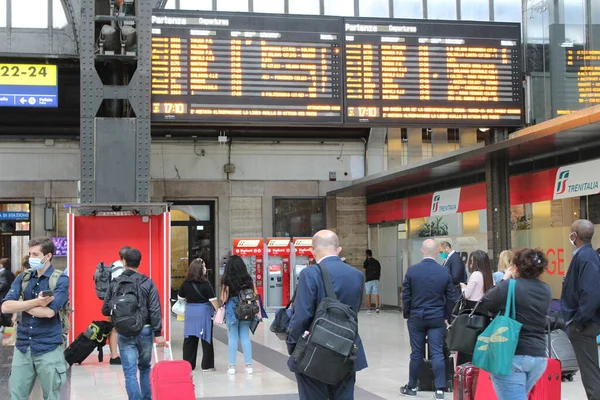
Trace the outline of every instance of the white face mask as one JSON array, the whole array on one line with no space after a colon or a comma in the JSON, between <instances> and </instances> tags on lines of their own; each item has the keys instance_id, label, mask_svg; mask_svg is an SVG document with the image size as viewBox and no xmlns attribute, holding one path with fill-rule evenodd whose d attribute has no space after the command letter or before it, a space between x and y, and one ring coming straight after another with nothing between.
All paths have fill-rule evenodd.
<instances>
[{"instance_id":1,"label":"white face mask","mask_svg":"<svg viewBox=\"0 0 600 400\"><path fill-rule=\"evenodd\" d=\"M569 236L569 240L572 245L575 246L576 246L575 241L577 237L577 233L576 232L572 232ZM575 238L573 238L573 235L575 235Z\"/></svg>"}]
</instances>

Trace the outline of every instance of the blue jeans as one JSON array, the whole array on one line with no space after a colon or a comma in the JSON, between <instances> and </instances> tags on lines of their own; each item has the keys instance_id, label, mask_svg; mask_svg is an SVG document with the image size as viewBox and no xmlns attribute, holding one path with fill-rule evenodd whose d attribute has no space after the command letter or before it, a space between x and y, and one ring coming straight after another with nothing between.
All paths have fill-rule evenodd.
<instances>
[{"instance_id":1,"label":"blue jeans","mask_svg":"<svg viewBox=\"0 0 600 400\"><path fill-rule=\"evenodd\" d=\"M247 365L252 365L252 348L250 336L250 321L241 321L237 320L231 321L227 321L228 343L229 365L235 365L238 347L238 342L241 342L245 363Z\"/></svg>"},{"instance_id":2,"label":"blue jeans","mask_svg":"<svg viewBox=\"0 0 600 400\"><path fill-rule=\"evenodd\" d=\"M408 384L410 388L415 389L417 385L419 374L425 359L425 346L428 341L430 352L432 367L434 373L436 389L443 389L447 387L445 365L445 359L443 351L443 343L446 326L445 322L443 318L427 319L423 319L416 317L410 317L407 322L410 339L411 351L409 369L409 380Z\"/></svg>"},{"instance_id":3,"label":"blue jeans","mask_svg":"<svg viewBox=\"0 0 600 400\"><path fill-rule=\"evenodd\" d=\"M129 400L151 400L151 394L150 380L151 360L153 348L154 334L150 326L145 326L138 336L130 337L118 335L118 343L126 384L126 389ZM138 368L140 375L140 381L138 384L137 374Z\"/></svg>"},{"instance_id":4,"label":"blue jeans","mask_svg":"<svg viewBox=\"0 0 600 400\"><path fill-rule=\"evenodd\" d=\"M512 371L510 375L504 376L492 374L491 376L498 400L527 400L527 396L536 383L543 374L547 366L547 359L544 357L535 357L520 355L515 355L512 362Z\"/></svg>"}]
</instances>

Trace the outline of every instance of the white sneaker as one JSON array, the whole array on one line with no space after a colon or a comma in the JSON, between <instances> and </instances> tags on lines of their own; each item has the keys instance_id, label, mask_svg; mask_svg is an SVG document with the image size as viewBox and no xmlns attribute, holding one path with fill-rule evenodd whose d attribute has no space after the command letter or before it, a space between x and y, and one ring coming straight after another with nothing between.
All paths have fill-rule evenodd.
<instances>
[{"instance_id":1,"label":"white sneaker","mask_svg":"<svg viewBox=\"0 0 600 400\"><path fill-rule=\"evenodd\" d=\"M235 366L230 366L228 369L228 375L235 375L236 371L235 370Z\"/></svg>"},{"instance_id":2,"label":"white sneaker","mask_svg":"<svg viewBox=\"0 0 600 400\"><path fill-rule=\"evenodd\" d=\"M246 366L246 372L248 375L252 375L253 374L253 370L252 366Z\"/></svg>"},{"instance_id":3,"label":"white sneaker","mask_svg":"<svg viewBox=\"0 0 600 400\"><path fill-rule=\"evenodd\" d=\"M376 310L376 314L379 314L380 313L380 309L378 307Z\"/></svg>"},{"instance_id":4,"label":"white sneaker","mask_svg":"<svg viewBox=\"0 0 600 400\"><path fill-rule=\"evenodd\" d=\"M368 309L367 312L367 314L372 314L372 310L370 309Z\"/></svg>"},{"instance_id":5,"label":"white sneaker","mask_svg":"<svg viewBox=\"0 0 600 400\"><path fill-rule=\"evenodd\" d=\"M204 369L201 371L206 372L215 372L216 370L216 368L210 368L208 369Z\"/></svg>"}]
</instances>

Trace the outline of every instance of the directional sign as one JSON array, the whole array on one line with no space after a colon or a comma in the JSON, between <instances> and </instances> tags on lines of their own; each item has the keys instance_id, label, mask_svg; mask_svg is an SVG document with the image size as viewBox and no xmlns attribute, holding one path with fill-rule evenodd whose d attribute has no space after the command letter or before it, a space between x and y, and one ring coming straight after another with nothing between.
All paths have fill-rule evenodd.
<instances>
[{"instance_id":1,"label":"directional sign","mask_svg":"<svg viewBox=\"0 0 600 400\"><path fill-rule=\"evenodd\" d=\"M15 211L4 211L0 212L0 220L7 221L18 221L29 220L29 212Z\"/></svg>"},{"instance_id":2,"label":"directional sign","mask_svg":"<svg viewBox=\"0 0 600 400\"><path fill-rule=\"evenodd\" d=\"M0 107L58 107L58 85L57 68L55 65L33 64L6 64L0 63Z\"/></svg>"}]
</instances>

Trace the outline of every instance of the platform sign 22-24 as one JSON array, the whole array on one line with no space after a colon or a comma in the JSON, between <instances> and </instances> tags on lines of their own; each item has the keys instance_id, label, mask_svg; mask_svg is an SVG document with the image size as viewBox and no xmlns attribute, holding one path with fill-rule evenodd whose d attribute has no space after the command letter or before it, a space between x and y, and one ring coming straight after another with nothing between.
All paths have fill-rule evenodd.
<instances>
[{"instance_id":1,"label":"platform sign 22-24","mask_svg":"<svg viewBox=\"0 0 600 400\"><path fill-rule=\"evenodd\" d=\"M58 107L58 77L56 65L36 64L10 64L0 63L0 107Z\"/></svg>"}]
</instances>

